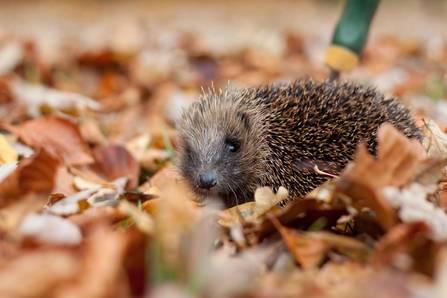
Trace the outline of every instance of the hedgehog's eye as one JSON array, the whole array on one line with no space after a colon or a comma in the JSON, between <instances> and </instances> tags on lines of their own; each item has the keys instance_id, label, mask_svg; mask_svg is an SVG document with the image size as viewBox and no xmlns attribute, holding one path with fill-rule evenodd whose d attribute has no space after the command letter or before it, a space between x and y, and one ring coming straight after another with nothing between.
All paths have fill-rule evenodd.
<instances>
[{"instance_id":1,"label":"hedgehog's eye","mask_svg":"<svg viewBox=\"0 0 447 298\"><path fill-rule=\"evenodd\" d=\"M228 144L228 148L229 152L236 152L236 146L233 144Z\"/></svg>"},{"instance_id":2,"label":"hedgehog's eye","mask_svg":"<svg viewBox=\"0 0 447 298\"><path fill-rule=\"evenodd\" d=\"M231 153L234 153L238 151L240 147L240 143L238 139L232 136L230 136L225 138L225 142L226 150Z\"/></svg>"},{"instance_id":3,"label":"hedgehog's eye","mask_svg":"<svg viewBox=\"0 0 447 298\"><path fill-rule=\"evenodd\" d=\"M233 143L228 143L227 146L228 151L232 153L238 152L236 151L240 148L239 147L237 144Z\"/></svg>"}]
</instances>

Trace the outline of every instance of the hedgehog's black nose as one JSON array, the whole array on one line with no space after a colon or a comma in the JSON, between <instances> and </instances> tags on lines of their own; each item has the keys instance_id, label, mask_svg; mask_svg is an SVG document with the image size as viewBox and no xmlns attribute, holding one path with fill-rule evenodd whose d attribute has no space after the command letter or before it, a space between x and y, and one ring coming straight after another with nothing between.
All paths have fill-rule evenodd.
<instances>
[{"instance_id":1,"label":"hedgehog's black nose","mask_svg":"<svg viewBox=\"0 0 447 298\"><path fill-rule=\"evenodd\" d=\"M197 181L197 186L200 188L205 189L209 189L213 187L217 184L217 179L213 172L206 172L200 174Z\"/></svg>"}]
</instances>

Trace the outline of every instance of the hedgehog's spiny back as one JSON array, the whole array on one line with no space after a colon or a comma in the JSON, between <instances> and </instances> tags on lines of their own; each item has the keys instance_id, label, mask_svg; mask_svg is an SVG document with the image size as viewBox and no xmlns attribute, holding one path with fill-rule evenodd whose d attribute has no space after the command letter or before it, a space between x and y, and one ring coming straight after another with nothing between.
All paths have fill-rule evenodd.
<instances>
[{"instance_id":1,"label":"hedgehog's spiny back","mask_svg":"<svg viewBox=\"0 0 447 298\"><path fill-rule=\"evenodd\" d=\"M325 181L327 177L316 174L313 168L315 164L321 169L337 175L348 161L352 159L357 145L360 140L364 141L373 155L376 149L376 133L379 126L385 122L389 122L408 137L420 139L420 130L416 125L410 112L393 99L386 99L373 88L364 88L352 83L315 82L309 81L299 81L289 85L267 86L252 90L256 93L257 102L267 115L266 120L269 124L266 133L266 140L271 150L269 162L271 177L270 185L276 189L280 186L284 186L289 189L292 198L303 195Z\"/></svg>"}]
</instances>

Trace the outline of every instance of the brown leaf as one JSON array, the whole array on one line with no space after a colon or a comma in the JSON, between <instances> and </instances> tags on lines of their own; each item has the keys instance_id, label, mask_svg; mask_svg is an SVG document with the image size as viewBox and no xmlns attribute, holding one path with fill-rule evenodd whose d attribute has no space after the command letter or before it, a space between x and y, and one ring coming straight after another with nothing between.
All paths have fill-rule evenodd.
<instances>
[{"instance_id":1,"label":"brown leaf","mask_svg":"<svg viewBox=\"0 0 447 298\"><path fill-rule=\"evenodd\" d=\"M132 220L136 223L136 225L139 229L141 231L148 235L152 235L154 231L154 222L153 217L148 214L148 213L138 209L136 206L126 201L121 201L118 206L119 210L129 215Z\"/></svg>"},{"instance_id":2,"label":"brown leaf","mask_svg":"<svg viewBox=\"0 0 447 298\"><path fill-rule=\"evenodd\" d=\"M64 195L67 196L71 195L77 192L77 190L74 185L74 175L68 171L67 167L63 166L58 169L55 179L55 183L54 188L52 192L55 193L59 193Z\"/></svg>"},{"instance_id":3,"label":"brown leaf","mask_svg":"<svg viewBox=\"0 0 447 298\"><path fill-rule=\"evenodd\" d=\"M378 149L377 160L370 156L364 144L361 144L356 151L355 161L355 165L347 168L341 173L341 178L353 181L368 181L373 187L394 186L402 186L409 182L414 177L417 167L420 162L428 157L420 142L416 140L411 140L407 138L390 124L386 123L381 125L378 131Z\"/></svg>"},{"instance_id":4,"label":"brown leaf","mask_svg":"<svg viewBox=\"0 0 447 298\"><path fill-rule=\"evenodd\" d=\"M86 165L80 165L78 166L71 166L69 167L69 171L75 175L73 182L75 186L79 189L85 189L85 187L81 187L79 184L79 180L76 176L78 176L84 180L88 183L101 184L109 184L106 180L102 178L95 172Z\"/></svg>"},{"instance_id":5,"label":"brown leaf","mask_svg":"<svg viewBox=\"0 0 447 298\"><path fill-rule=\"evenodd\" d=\"M304 270L308 269L315 268L321 265L323 262L330 247L327 244L320 240L312 237L308 238L305 236L301 235L296 242L292 250L297 262L298 262Z\"/></svg>"},{"instance_id":6,"label":"brown leaf","mask_svg":"<svg viewBox=\"0 0 447 298\"><path fill-rule=\"evenodd\" d=\"M154 200L152 199L158 198L158 195L150 194L139 193L129 192L125 192L120 196L120 200L125 200L130 201L136 203L141 202L139 203L144 203L149 200Z\"/></svg>"},{"instance_id":7,"label":"brown leaf","mask_svg":"<svg viewBox=\"0 0 447 298\"><path fill-rule=\"evenodd\" d=\"M43 111L51 112L58 111L62 111L68 113L82 113L86 110L89 109L97 111L100 109L101 105L97 102L78 93L66 92L46 87L44 85L34 84L30 84L17 78L12 85L12 91L17 100L27 108L29 116L36 118L41 116Z\"/></svg>"},{"instance_id":8,"label":"brown leaf","mask_svg":"<svg viewBox=\"0 0 447 298\"><path fill-rule=\"evenodd\" d=\"M319 266L323 262L326 255L330 250L359 262L366 263L370 256L372 250L366 245L358 240L347 236L337 235L322 231L299 234L295 231L289 228L283 227L278 220L274 217L272 213L268 212L269 218L278 230L288 249L292 252L295 257L297 262L305 269L313 268Z\"/></svg>"},{"instance_id":9,"label":"brown leaf","mask_svg":"<svg viewBox=\"0 0 447 298\"><path fill-rule=\"evenodd\" d=\"M0 165L2 166L8 163L15 162L18 160L18 153L11 146L6 139L3 134L0 134Z\"/></svg>"},{"instance_id":10,"label":"brown leaf","mask_svg":"<svg viewBox=\"0 0 447 298\"><path fill-rule=\"evenodd\" d=\"M344 207L333 207L329 209L327 204L323 204L315 199L300 199L302 200L292 202L287 205L277 217L282 226L293 227L300 229L306 230L319 219L324 219L324 224L319 228L329 228L335 225L337 221L342 215L349 214ZM274 233L275 229L271 219L268 218L261 223L258 233L259 241L260 241Z\"/></svg>"},{"instance_id":11,"label":"brown leaf","mask_svg":"<svg viewBox=\"0 0 447 298\"><path fill-rule=\"evenodd\" d=\"M67 197L63 194L59 193L54 193L50 195L49 203L46 205L51 206L57 202Z\"/></svg>"},{"instance_id":12,"label":"brown leaf","mask_svg":"<svg viewBox=\"0 0 447 298\"><path fill-rule=\"evenodd\" d=\"M80 268L80 264L76 256L75 252L66 250L59 249L57 250L43 250L31 251L11 260L3 261L0 267L0 292L3 297L53 297L51 294L65 282L73 279L78 273Z\"/></svg>"},{"instance_id":13,"label":"brown leaf","mask_svg":"<svg viewBox=\"0 0 447 298\"><path fill-rule=\"evenodd\" d=\"M408 283L412 282L411 278L406 279L402 276L393 271L385 270L372 270L371 267L358 264L359 263L349 262L340 264L332 262L327 262L314 278L316 284L325 290L323 295L315 296L332 298L347 297L352 298L356 297L369 298L381 297L394 298L401 298L410 297L414 294L408 289Z\"/></svg>"},{"instance_id":14,"label":"brown leaf","mask_svg":"<svg viewBox=\"0 0 447 298\"><path fill-rule=\"evenodd\" d=\"M47 116L25 122L20 127L2 124L2 127L18 135L24 143L34 148L44 148L52 156L60 159L67 165L73 165L88 164L93 162L89 148L84 144L77 126L69 121L55 116Z\"/></svg>"},{"instance_id":15,"label":"brown leaf","mask_svg":"<svg viewBox=\"0 0 447 298\"><path fill-rule=\"evenodd\" d=\"M48 195L37 194L33 193L20 196L20 200L16 200L12 202L7 206L0 209L0 231L8 235L7 239L11 238L17 240L21 238L17 231L17 227L25 216L31 212L40 212L48 199Z\"/></svg>"},{"instance_id":16,"label":"brown leaf","mask_svg":"<svg viewBox=\"0 0 447 298\"><path fill-rule=\"evenodd\" d=\"M139 174L140 170L138 162L134 158L123 146L110 145L105 147L100 146L93 149L93 154L95 161L95 163L89 167L101 176L101 177L110 182L116 179L124 176L128 176L129 180L125 190L130 190L136 188L138 185Z\"/></svg>"},{"instance_id":17,"label":"brown leaf","mask_svg":"<svg viewBox=\"0 0 447 298\"><path fill-rule=\"evenodd\" d=\"M408 271L412 269L432 277L434 270L436 253L439 251L440 245L427 237L430 232L429 228L425 223L419 222L415 223L403 223L393 227L377 244L372 260L372 263L377 266L390 266L399 270Z\"/></svg>"},{"instance_id":18,"label":"brown leaf","mask_svg":"<svg viewBox=\"0 0 447 298\"><path fill-rule=\"evenodd\" d=\"M183 196L190 200L194 200L194 196L175 167L169 163L166 167L157 172L150 180L150 185L158 187L158 189L162 190L166 189L170 185L174 185L179 188L183 190Z\"/></svg>"},{"instance_id":19,"label":"brown leaf","mask_svg":"<svg viewBox=\"0 0 447 298\"><path fill-rule=\"evenodd\" d=\"M59 163L42 148L38 155L31 159L27 159L20 162L18 168L16 169L0 183L0 207L3 207L18 199L21 196L28 193L45 194L49 194L53 188L54 184L54 180L58 164Z\"/></svg>"},{"instance_id":20,"label":"brown leaf","mask_svg":"<svg viewBox=\"0 0 447 298\"><path fill-rule=\"evenodd\" d=\"M118 208L110 206L101 206L99 207L89 208L81 213L71 215L67 218L79 226L81 230L85 231L94 226L104 222L111 224L113 224L125 219L128 218L128 215L120 211Z\"/></svg>"},{"instance_id":21,"label":"brown leaf","mask_svg":"<svg viewBox=\"0 0 447 298\"><path fill-rule=\"evenodd\" d=\"M366 148L365 144L361 143L357 149L355 157L355 163L348 165L342 173L341 178L337 185L338 190L352 199L352 206L360 211L364 207L368 207L374 210L379 221L385 231L388 230L398 222L396 211L382 195L381 189L386 186L402 186L410 182L417 174L420 163L428 158L426 153L421 144L416 140L409 140L401 133L396 130L391 124L385 123L378 129L378 158L376 159L370 156Z\"/></svg>"},{"instance_id":22,"label":"brown leaf","mask_svg":"<svg viewBox=\"0 0 447 298\"><path fill-rule=\"evenodd\" d=\"M128 282L125 277L125 272L122 266L130 238L121 232L117 232L100 225L94 228L86 240L86 244L82 266L76 281L63 287L57 292L56 297L67 298L84 297L88 298L115 297L128 297Z\"/></svg>"},{"instance_id":23,"label":"brown leaf","mask_svg":"<svg viewBox=\"0 0 447 298\"><path fill-rule=\"evenodd\" d=\"M130 243L125 258L123 266L126 270L131 289L133 296L142 296L145 288L148 286L147 279L147 266L149 257L147 253L148 245L147 236L141 232L134 226L131 226L126 232L130 239Z\"/></svg>"},{"instance_id":24,"label":"brown leaf","mask_svg":"<svg viewBox=\"0 0 447 298\"><path fill-rule=\"evenodd\" d=\"M315 239L322 242L331 250L350 259L361 263L365 263L369 261L372 252L371 248L362 242L354 238L347 236L334 234L324 231L319 231L311 233L307 233L306 236L311 239Z\"/></svg>"},{"instance_id":25,"label":"brown leaf","mask_svg":"<svg viewBox=\"0 0 447 298\"><path fill-rule=\"evenodd\" d=\"M80 133L84 141L89 144L100 145L106 145L108 141L105 137L101 132L98 122L92 119L88 119L81 123L79 127Z\"/></svg>"},{"instance_id":26,"label":"brown leaf","mask_svg":"<svg viewBox=\"0 0 447 298\"><path fill-rule=\"evenodd\" d=\"M20 234L36 243L45 244L65 245L70 246L81 244L82 239L81 231L77 225L67 219L47 213L39 214L33 213L29 213L22 221L19 227Z\"/></svg>"},{"instance_id":27,"label":"brown leaf","mask_svg":"<svg viewBox=\"0 0 447 298\"><path fill-rule=\"evenodd\" d=\"M91 52L87 52L80 55L77 59L80 64L90 66L94 66L100 68L113 66L114 63L115 55L111 50L103 50L105 51Z\"/></svg>"}]
</instances>

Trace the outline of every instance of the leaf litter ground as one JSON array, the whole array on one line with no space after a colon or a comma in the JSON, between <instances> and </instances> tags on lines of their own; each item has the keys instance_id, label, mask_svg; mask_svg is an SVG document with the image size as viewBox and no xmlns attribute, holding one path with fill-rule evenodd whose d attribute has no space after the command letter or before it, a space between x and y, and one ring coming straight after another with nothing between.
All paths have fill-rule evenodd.
<instances>
[{"instance_id":1,"label":"leaf litter ground","mask_svg":"<svg viewBox=\"0 0 447 298\"><path fill-rule=\"evenodd\" d=\"M97 35L96 42L86 42L83 49L61 38L43 51L41 40L3 32L0 36L0 127L0 297L445 297L447 274L447 199L445 176L447 137L445 115L447 44L441 42L434 45L391 37L376 38L367 46L361 65L350 77L378 83L388 93L398 95L412 105L424 132L423 144L407 139L388 124L378 130L378 158L371 157L361 143L354 160L343 172L303 198L280 209L275 205L289 195L283 187L275 194L268 188L257 189L254 201L226 210L219 210L217 201L201 207L188 192L175 169L176 130L173 124L182 109L201 93L201 86L225 87L229 79L236 85L255 85L308 75L320 80L327 75L327 69L313 56L318 44L313 37L285 30L262 35L262 44L248 32L244 41L225 49L196 32L174 29L162 23L157 26L120 18L116 23L102 25L100 32L116 32L116 37ZM82 33L73 40L85 40ZM428 97L445 99L436 102Z\"/></svg>"}]
</instances>

